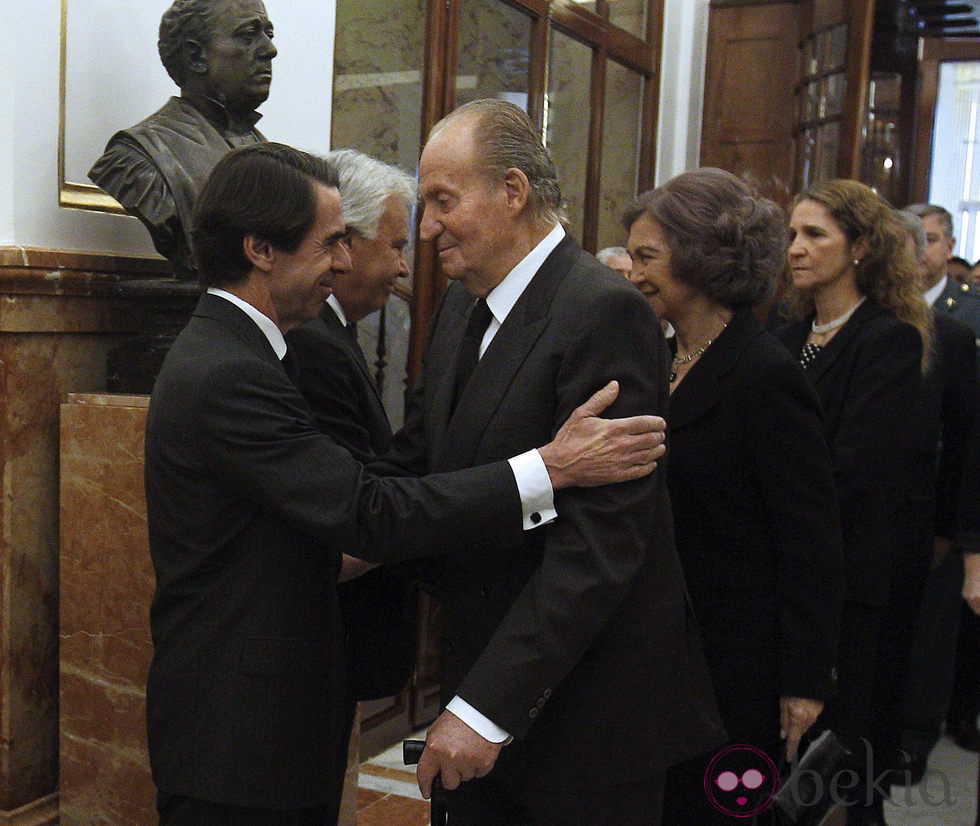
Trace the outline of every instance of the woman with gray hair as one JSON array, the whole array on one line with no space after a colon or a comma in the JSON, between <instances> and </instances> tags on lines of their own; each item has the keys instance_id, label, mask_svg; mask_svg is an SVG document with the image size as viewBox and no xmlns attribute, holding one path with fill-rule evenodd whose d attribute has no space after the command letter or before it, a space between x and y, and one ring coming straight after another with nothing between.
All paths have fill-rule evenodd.
<instances>
[{"instance_id":1,"label":"woman with gray hair","mask_svg":"<svg viewBox=\"0 0 980 826\"><path fill-rule=\"evenodd\" d=\"M784 755L791 757L832 691L842 589L840 529L828 448L823 437L819 404L800 367L757 321L751 309L769 297L785 259L785 220L776 204L756 197L740 179L719 169L701 169L679 175L663 186L640 196L623 218L633 262L632 281L676 331L668 420L671 455L666 477L674 511L677 546L702 634L721 714L733 744L742 745L741 762L730 766L736 785L706 775L709 755L668 770L664 824L734 823L765 806L777 780L762 751L775 763Z\"/></svg>"}]
</instances>

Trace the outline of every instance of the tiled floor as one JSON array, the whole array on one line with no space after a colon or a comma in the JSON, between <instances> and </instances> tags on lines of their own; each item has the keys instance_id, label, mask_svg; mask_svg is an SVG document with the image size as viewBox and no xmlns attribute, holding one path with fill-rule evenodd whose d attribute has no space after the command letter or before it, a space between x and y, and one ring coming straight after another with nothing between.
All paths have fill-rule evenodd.
<instances>
[{"instance_id":1,"label":"tiled floor","mask_svg":"<svg viewBox=\"0 0 980 826\"><path fill-rule=\"evenodd\" d=\"M359 777L357 826L429 826L429 803L423 800L416 784L414 767L406 767L402 760L401 743L361 764ZM411 735L416 739L425 739L425 731Z\"/></svg>"},{"instance_id":2,"label":"tiled floor","mask_svg":"<svg viewBox=\"0 0 980 826\"><path fill-rule=\"evenodd\" d=\"M928 771L922 784L906 788L894 787L891 802L886 803L885 812L888 826L973 826L976 817L978 756L960 748L944 737L930 756ZM429 826L429 804L420 797L413 768L403 766L400 744L361 765L358 798L358 826ZM424 731L412 735L417 739L424 739Z\"/></svg>"},{"instance_id":3,"label":"tiled floor","mask_svg":"<svg viewBox=\"0 0 980 826\"><path fill-rule=\"evenodd\" d=\"M926 775L921 785L906 787L892 787L892 800L884 805L888 826L973 826L976 819L978 755L960 748L947 738L942 738L930 756Z\"/></svg>"}]
</instances>

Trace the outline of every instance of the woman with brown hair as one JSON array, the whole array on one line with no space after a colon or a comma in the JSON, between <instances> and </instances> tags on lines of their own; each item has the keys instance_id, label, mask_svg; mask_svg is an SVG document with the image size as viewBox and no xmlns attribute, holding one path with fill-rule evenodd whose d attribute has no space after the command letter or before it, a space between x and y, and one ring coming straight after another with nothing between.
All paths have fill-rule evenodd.
<instances>
[{"instance_id":1,"label":"woman with brown hair","mask_svg":"<svg viewBox=\"0 0 980 826\"><path fill-rule=\"evenodd\" d=\"M866 777L867 768L883 757L875 732L876 712L886 698L879 665L883 635L888 633L882 622L888 599L896 549L891 528L901 492L907 489L911 472L909 435L914 423L907 418L929 357L932 324L930 312L922 298L916 265L907 243L907 232L889 205L870 188L853 180L836 180L813 186L795 199L789 223L790 243L788 254L791 277L788 307L794 321L776 333L794 358L799 359L820 398L825 416L825 433L833 455L844 542L845 593L837 695L820 721L837 729L854 752L854 767L865 781L850 794L849 823L883 823L880 794L874 790L874 770ZM873 755L864 748L870 739Z\"/></svg>"},{"instance_id":2,"label":"woman with brown hair","mask_svg":"<svg viewBox=\"0 0 980 826\"><path fill-rule=\"evenodd\" d=\"M666 476L674 513L676 543L702 636L721 715L734 748L719 778L705 778L710 754L668 770L663 824L745 823L745 815L765 804L776 780L762 752L775 764L786 751L791 755L832 691L842 587L839 522L828 449L823 437L818 400L800 368L756 320L752 308L768 298L785 261L785 219L773 202L757 198L739 178L716 168L687 172L636 199L623 216L633 263L631 279L675 332L669 411L670 453ZM732 784L734 777L757 779Z\"/></svg>"}]
</instances>

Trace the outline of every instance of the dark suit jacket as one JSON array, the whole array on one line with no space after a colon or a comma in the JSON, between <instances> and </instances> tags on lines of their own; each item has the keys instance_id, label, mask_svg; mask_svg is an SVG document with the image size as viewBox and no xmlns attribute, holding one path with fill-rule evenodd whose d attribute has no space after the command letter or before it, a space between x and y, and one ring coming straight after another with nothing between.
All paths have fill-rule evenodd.
<instances>
[{"instance_id":1,"label":"dark suit jacket","mask_svg":"<svg viewBox=\"0 0 980 826\"><path fill-rule=\"evenodd\" d=\"M557 520L487 554L466 553L468 542L451 545L437 584L444 616L443 700L457 694L518 739L502 751L493 774L511 789L581 790L647 777L684 758L707 750L722 740L708 676L673 543L670 508L661 468L639 481L599 488L566 490L556 493ZM621 393L607 416L665 412L667 350L656 318L641 295L566 237L545 261L497 333L451 414L456 358L473 300L460 284L449 286L435 320L421 380L409 409L405 429L394 438L392 462L418 471L462 468L521 452L549 440L576 406L613 378L621 382Z\"/></svg>"},{"instance_id":2,"label":"dark suit jacket","mask_svg":"<svg viewBox=\"0 0 980 826\"><path fill-rule=\"evenodd\" d=\"M930 368L923 378L914 413L916 425L912 432L914 468L906 500L903 504L903 517L917 519L923 523L926 563L931 556L932 540L934 534L953 539L957 530L957 501L975 417L978 376L975 357L976 351L973 332L950 316L937 311L934 316L934 351Z\"/></svg>"},{"instance_id":3,"label":"dark suit jacket","mask_svg":"<svg viewBox=\"0 0 980 826\"><path fill-rule=\"evenodd\" d=\"M950 316L973 331L974 335L978 368L980 370L980 295L974 291L967 285L958 284L953 277L949 277L945 288L933 305L937 312Z\"/></svg>"},{"instance_id":4,"label":"dark suit jacket","mask_svg":"<svg viewBox=\"0 0 980 826\"><path fill-rule=\"evenodd\" d=\"M244 312L222 298L206 294L167 355L152 395L147 425L145 477L150 548L157 579L150 620L155 650L146 687L150 758L155 782L161 791L232 805L279 808L314 806L331 802L338 738L346 737L346 678L335 586L341 550L375 560L398 559L479 538L502 543L520 541L521 508L512 473L504 461L459 475L412 479L374 479L344 450L314 427L309 408L284 371L266 337Z\"/></svg>"},{"instance_id":5,"label":"dark suit jacket","mask_svg":"<svg viewBox=\"0 0 980 826\"><path fill-rule=\"evenodd\" d=\"M299 361L298 386L312 409L317 426L362 463L369 463L388 448L392 434L382 401L361 349L330 306L326 306L320 316L286 335L287 345ZM377 699L398 693L410 677L415 655L415 617L413 593L409 580L386 566L369 572L351 581L337 584L343 622L351 701Z\"/></svg>"},{"instance_id":6,"label":"dark suit jacket","mask_svg":"<svg viewBox=\"0 0 980 826\"><path fill-rule=\"evenodd\" d=\"M840 503L844 545L846 600L882 608L887 602L895 551L891 529L902 491L908 490L911 471L911 436L915 428L909 417L920 385L922 342L917 330L867 298L806 371L820 399L825 417L825 432L832 451L836 484ZM798 358L810 327L811 318L782 327L778 335L793 357Z\"/></svg>"},{"instance_id":7,"label":"dark suit jacket","mask_svg":"<svg viewBox=\"0 0 980 826\"><path fill-rule=\"evenodd\" d=\"M748 309L736 313L726 328L675 389L669 403L670 459L666 478L673 505L677 546L701 629L724 723L732 740L775 749L779 733L778 699L782 695L826 699L831 695L843 591L843 568L839 513L818 399L802 371L778 342L765 332Z\"/></svg>"}]
</instances>

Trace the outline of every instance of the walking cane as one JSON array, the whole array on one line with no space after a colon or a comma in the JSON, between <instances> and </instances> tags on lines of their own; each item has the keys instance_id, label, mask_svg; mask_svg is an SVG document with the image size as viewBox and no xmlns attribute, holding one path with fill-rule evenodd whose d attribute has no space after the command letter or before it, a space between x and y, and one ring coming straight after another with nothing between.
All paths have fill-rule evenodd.
<instances>
[{"instance_id":1,"label":"walking cane","mask_svg":"<svg viewBox=\"0 0 980 826\"><path fill-rule=\"evenodd\" d=\"M445 826L448 822L448 816L446 808L446 793L441 783L440 778L437 774L433 781L430 800L431 810L431 826ZM424 749L425 741L419 740L404 740L403 745L403 761L405 765L417 765Z\"/></svg>"}]
</instances>

